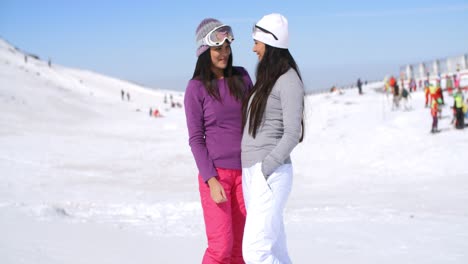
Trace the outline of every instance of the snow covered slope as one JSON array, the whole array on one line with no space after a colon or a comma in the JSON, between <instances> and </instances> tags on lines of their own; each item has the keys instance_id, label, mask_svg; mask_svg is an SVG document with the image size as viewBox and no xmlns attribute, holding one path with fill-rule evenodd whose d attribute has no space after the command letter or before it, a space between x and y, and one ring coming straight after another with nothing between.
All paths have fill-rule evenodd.
<instances>
[{"instance_id":1,"label":"snow covered slope","mask_svg":"<svg viewBox=\"0 0 468 264\"><path fill-rule=\"evenodd\" d=\"M4 41L0 42L0 263L200 263L206 243L196 177L197 170L189 148L183 108L171 108L163 102L164 96L172 94L176 102L182 102L183 94L175 91L152 90L92 72L55 65L49 68L45 62L31 58L25 63L23 54ZM364 86L365 95L359 96L356 90L348 90L343 94L322 94L306 97L306 138L292 153L295 173L293 190L285 214L290 254L295 263L468 263L468 131L457 131L450 126L451 112L446 106L439 124L442 133L430 135L431 117L424 105L422 92L412 93L411 109L391 111L390 99L378 91L380 83ZM148 117L149 107L157 107L163 112L164 118ZM121 100L120 90L129 91L131 101ZM446 100L450 105L453 100L446 95Z\"/></svg>"}]
</instances>

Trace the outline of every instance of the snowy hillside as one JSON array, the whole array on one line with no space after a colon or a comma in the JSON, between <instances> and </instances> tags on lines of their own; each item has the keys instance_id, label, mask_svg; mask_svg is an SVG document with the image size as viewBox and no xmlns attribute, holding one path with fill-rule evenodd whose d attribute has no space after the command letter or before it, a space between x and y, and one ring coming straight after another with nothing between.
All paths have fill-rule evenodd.
<instances>
[{"instance_id":1,"label":"snowy hillside","mask_svg":"<svg viewBox=\"0 0 468 264\"><path fill-rule=\"evenodd\" d=\"M172 94L175 102L183 102L183 94L175 91L152 90L85 70L73 69L29 58L26 63L22 53L0 39L0 263L32 263L39 264L68 263L200 263L206 243L196 177L197 171L188 144L184 110L164 103L164 97ZM431 118L421 91L412 94L411 109L391 111L390 99L378 91L381 87L380 82L364 86L365 95L359 96L356 90L348 90L343 94L323 94L306 97L306 138L292 153L295 172L293 190L286 210L285 219L291 258L296 263L468 263L468 131L455 130L450 124L451 110L445 106L439 127L443 132L430 135ZM164 117L149 117L149 107L160 109ZM121 98L121 89L130 94L130 101ZM446 94L446 101L451 105L453 100Z\"/></svg>"}]
</instances>

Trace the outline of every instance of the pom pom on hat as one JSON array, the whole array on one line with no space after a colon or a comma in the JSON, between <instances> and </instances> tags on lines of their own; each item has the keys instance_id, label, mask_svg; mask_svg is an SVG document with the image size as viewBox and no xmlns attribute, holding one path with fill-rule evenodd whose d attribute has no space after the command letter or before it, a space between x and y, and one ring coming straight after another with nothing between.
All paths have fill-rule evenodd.
<instances>
[{"instance_id":1,"label":"pom pom on hat","mask_svg":"<svg viewBox=\"0 0 468 264\"><path fill-rule=\"evenodd\" d=\"M213 29L222 25L223 25L220 21L213 18L205 18L207 19L203 19L199 25L196 30L196 42L197 48L196 55L197 57L201 55L204 52L209 49L208 45L203 44L203 40L209 32L213 30Z\"/></svg>"},{"instance_id":2,"label":"pom pom on hat","mask_svg":"<svg viewBox=\"0 0 468 264\"><path fill-rule=\"evenodd\" d=\"M288 22L286 18L280 14L274 13L265 16L257 22L256 26L257 26L272 33L272 34L265 32L255 27L252 36L254 39L264 43L273 47L287 49L289 45Z\"/></svg>"}]
</instances>

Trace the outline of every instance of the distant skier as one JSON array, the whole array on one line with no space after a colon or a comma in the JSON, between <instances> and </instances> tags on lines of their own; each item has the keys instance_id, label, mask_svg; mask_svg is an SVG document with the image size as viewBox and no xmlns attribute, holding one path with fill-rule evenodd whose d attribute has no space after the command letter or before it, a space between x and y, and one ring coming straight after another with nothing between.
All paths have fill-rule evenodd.
<instances>
[{"instance_id":1,"label":"distant skier","mask_svg":"<svg viewBox=\"0 0 468 264\"><path fill-rule=\"evenodd\" d=\"M396 80L394 76L391 76L388 82L388 85L392 94L394 93L394 89L396 84Z\"/></svg>"},{"instance_id":2,"label":"distant skier","mask_svg":"<svg viewBox=\"0 0 468 264\"><path fill-rule=\"evenodd\" d=\"M453 108L455 109L456 113L456 128L459 129L464 129L464 124L463 105L463 100L464 102L463 94L460 87L459 88L458 86L457 91L454 95L454 103Z\"/></svg>"},{"instance_id":3,"label":"distant skier","mask_svg":"<svg viewBox=\"0 0 468 264\"><path fill-rule=\"evenodd\" d=\"M410 92L415 92L417 87L416 82L414 78L410 78L409 89L410 87L409 92L412 93Z\"/></svg>"},{"instance_id":4,"label":"distant skier","mask_svg":"<svg viewBox=\"0 0 468 264\"><path fill-rule=\"evenodd\" d=\"M359 95L362 95L362 82L360 78L358 78L357 82L358 92L359 90Z\"/></svg>"},{"instance_id":5,"label":"distant skier","mask_svg":"<svg viewBox=\"0 0 468 264\"><path fill-rule=\"evenodd\" d=\"M430 83L428 78L425 82L424 80L424 85L425 101L425 107L428 107L429 105L429 93L430 95L429 88Z\"/></svg>"},{"instance_id":6,"label":"distant skier","mask_svg":"<svg viewBox=\"0 0 468 264\"><path fill-rule=\"evenodd\" d=\"M440 81L438 81L437 84L436 91L438 103L442 105L445 105L444 96L443 98L443 93L440 83Z\"/></svg>"},{"instance_id":7,"label":"distant skier","mask_svg":"<svg viewBox=\"0 0 468 264\"><path fill-rule=\"evenodd\" d=\"M125 94L124 90L121 90L121 99L124 100L124 96Z\"/></svg>"},{"instance_id":8,"label":"distant skier","mask_svg":"<svg viewBox=\"0 0 468 264\"><path fill-rule=\"evenodd\" d=\"M151 107L149 110L149 116L151 117L153 113L153 111Z\"/></svg>"},{"instance_id":9,"label":"distant skier","mask_svg":"<svg viewBox=\"0 0 468 264\"><path fill-rule=\"evenodd\" d=\"M399 109L400 97L399 88L398 83L395 82L393 89L393 101L392 110Z\"/></svg>"},{"instance_id":10,"label":"distant skier","mask_svg":"<svg viewBox=\"0 0 468 264\"><path fill-rule=\"evenodd\" d=\"M49 57L48 62L48 67L51 68L51 63L52 65L51 60Z\"/></svg>"},{"instance_id":11,"label":"distant skier","mask_svg":"<svg viewBox=\"0 0 468 264\"><path fill-rule=\"evenodd\" d=\"M390 90L389 80L388 76L385 76L383 81L384 83L384 92L388 99L388 95Z\"/></svg>"},{"instance_id":12,"label":"distant skier","mask_svg":"<svg viewBox=\"0 0 468 264\"><path fill-rule=\"evenodd\" d=\"M439 105L437 101L438 100L432 100L431 105L432 126L431 133L435 133L439 132L438 127L438 119Z\"/></svg>"},{"instance_id":13,"label":"distant skier","mask_svg":"<svg viewBox=\"0 0 468 264\"><path fill-rule=\"evenodd\" d=\"M162 117L161 112L156 108L153 113L153 116L156 117Z\"/></svg>"},{"instance_id":14,"label":"distant skier","mask_svg":"<svg viewBox=\"0 0 468 264\"><path fill-rule=\"evenodd\" d=\"M410 94L407 89L403 87L402 89L401 96L404 109L405 110L410 110L411 107L409 105L409 100Z\"/></svg>"},{"instance_id":15,"label":"distant skier","mask_svg":"<svg viewBox=\"0 0 468 264\"><path fill-rule=\"evenodd\" d=\"M460 87L460 83L461 77L459 69L458 68L456 74L454 74L454 79L455 89L459 88Z\"/></svg>"},{"instance_id":16,"label":"distant skier","mask_svg":"<svg viewBox=\"0 0 468 264\"><path fill-rule=\"evenodd\" d=\"M447 75L446 76L446 88L449 95L452 95L453 89L453 81L451 76Z\"/></svg>"},{"instance_id":17,"label":"distant skier","mask_svg":"<svg viewBox=\"0 0 468 264\"><path fill-rule=\"evenodd\" d=\"M128 91L127 94L127 101L130 101L130 95Z\"/></svg>"}]
</instances>

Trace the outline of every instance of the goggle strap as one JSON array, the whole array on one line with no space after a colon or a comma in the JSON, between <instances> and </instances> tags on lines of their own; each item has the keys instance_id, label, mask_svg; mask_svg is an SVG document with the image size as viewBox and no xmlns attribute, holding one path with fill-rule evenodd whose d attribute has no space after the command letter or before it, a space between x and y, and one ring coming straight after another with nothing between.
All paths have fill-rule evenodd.
<instances>
[{"instance_id":1,"label":"goggle strap","mask_svg":"<svg viewBox=\"0 0 468 264\"><path fill-rule=\"evenodd\" d=\"M267 30L257 25L255 25L255 28L257 28L261 31L265 33L270 34L274 37L275 40L279 40L278 39L275 34L270 31Z\"/></svg>"}]
</instances>

